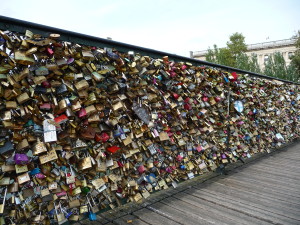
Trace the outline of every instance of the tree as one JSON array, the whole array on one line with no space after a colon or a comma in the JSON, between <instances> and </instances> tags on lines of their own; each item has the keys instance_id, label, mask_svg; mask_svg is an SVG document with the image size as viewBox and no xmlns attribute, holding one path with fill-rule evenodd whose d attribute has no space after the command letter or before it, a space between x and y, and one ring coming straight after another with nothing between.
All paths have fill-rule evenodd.
<instances>
[{"instance_id":1,"label":"tree","mask_svg":"<svg viewBox=\"0 0 300 225\"><path fill-rule=\"evenodd\" d=\"M245 37L240 33L237 32L233 34L229 37L229 40L231 41L227 42L227 46L230 51L232 55L236 57L243 53L247 51L247 45L245 43Z\"/></svg>"},{"instance_id":2,"label":"tree","mask_svg":"<svg viewBox=\"0 0 300 225\"><path fill-rule=\"evenodd\" d=\"M247 47L245 43L245 38L242 34L237 32L231 35L228 42L226 48L219 48L215 44L213 50L209 48L206 56L206 61L237 68L257 73L263 73L269 76L276 77L287 80L298 82L300 81L300 31L298 31L296 45L297 50L292 58L291 64L287 67L283 55L278 52L270 56L268 60L265 64L265 70L261 71L259 67L256 55L248 56L245 52L247 51Z\"/></svg>"},{"instance_id":3,"label":"tree","mask_svg":"<svg viewBox=\"0 0 300 225\"><path fill-rule=\"evenodd\" d=\"M218 57L216 57L219 64L225 65L233 67L235 67L235 59L228 48L220 48L218 54L216 56Z\"/></svg>"},{"instance_id":4,"label":"tree","mask_svg":"<svg viewBox=\"0 0 300 225\"><path fill-rule=\"evenodd\" d=\"M296 69L298 76L300 73L300 30L299 30L297 35L294 37L297 38L295 45L296 46L296 50L294 56L291 57L291 65Z\"/></svg>"},{"instance_id":5,"label":"tree","mask_svg":"<svg viewBox=\"0 0 300 225\"><path fill-rule=\"evenodd\" d=\"M236 67L240 69L257 73L261 73L261 71L259 67L257 59L257 55L255 54L250 55L252 56L248 56L248 55L244 53L240 53L236 60Z\"/></svg>"},{"instance_id":6,"label":"tree","mask_svg":"<svg viewBox=\"0 0 300 225\"><path fill-rule=\"evenodd\" d=\"M286 80L297 82L299 81L299 74L295 66L295 65L292 64L288 66L286 66L286 64L285 60L283 56L280 52L275 52L274 54L269 56L268 60L265 64L265 68L264 73L265 74L269 76L280 78Z\"/></svg>"},{"instance_id":7,"label":"tree","mask_svg":"<svg viewBox=\"0 0 300 225\"><path fill-rule=\"evenodd\" d=\"M205 55L206 59L206 61L214 63L218 63L216 59L216 56L215 51L209 48L207 54ZM216 47L218 46L214 45L214 49L218 48Z\"/></svg>"},{"instance_id":8,"label":"tree","mask_svg":"<svg viewBox=\"0 0 300 225\"><path fill-rule=\"evenodd\" d=\"M266 63L265 64L265 68L264 73L269 76L277 77L283 79L285 79L287 76L287 69L286 64L284 58L281 53L277 52L276 52L272 55L270 55Z\"/></svg>"},{"instance_id":9,"label":"tree","mask_svg":"<svg viewBox=\"0 0 300 225\"><path fill-rule=\"evenodd\" d=\"M233 67L236 67L236 62L238 55L242 54L243 53L247 50L247 47L245 43L245 37L240 33L234 33L229 37L229 41L227 43L227 47L223 48L218 48L217 45L214 45L214 49L208 49L208 53L206 55L206 61Z\"/></svg>"}]
</instances>

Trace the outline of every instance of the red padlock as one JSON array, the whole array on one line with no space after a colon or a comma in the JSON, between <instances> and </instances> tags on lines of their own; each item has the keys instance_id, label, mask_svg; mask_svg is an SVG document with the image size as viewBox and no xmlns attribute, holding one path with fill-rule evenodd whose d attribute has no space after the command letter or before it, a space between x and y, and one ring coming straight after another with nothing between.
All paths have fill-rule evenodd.
<instances>
[{"instance_id":1,"label":"red padlock","mask_svg":"<svg viewBox=\"0 0 300 225\"><path fill-rule=\"evenodd\" d=\"M180 96L176 93L172 93L173 97L177 100Z\"/></svg>"},{"instance_id":2,"label":"red padlock","mask_svg":"<svg viewBox=\"0 0 300 225\"><path fill-rule=\"evenodd\" d=\"M110 146L112 147L108 147L107 150L109 152L113 154L117 152L117 151L121 149L120 147L116 146Z\"/></svg>"},{"instance_id":3,"label":"red padlock","mask_svg":"<svg viewBox=\"0 0 300 225\"><path fill-rule=\"evenodd\" d=\"M185 104L184 107L184 109L189 110L193 109L191 108L193 107L189 104Z\"/></svg>"},{"instance_id":4,"label":"red padlock","mask_svg":"<svg viewBox=\"0 0 300 225\"><path fill-rule=\"evenodd\" d=\"M209 101L208 100L208 97L204 97L201 99L205 102Z\"/></svg>"},{"instance_id":5,"label":"red padlock","mask_svg":"<svg viewBox=\"0 0 300 225\"><path fill-rule=\"evenodd\" d=\"M95 141L98 142L102 141L103 143L107 142L110 138L110 136L106 133L104 132L100 134L97 133L95 136Z\"/></svg>"},{"instance_id":6,"label":"red padlock","mask_svg":"<svg viewBox=\"0 0 300 225\"><path fill-rule=\"evenodd\" d=\"M64 114L63 114L59 116L54 119L54 120L57 124L61 124L67 121L68 121L68 117Z\"/></svg>"},{"instance_id":7,"label":"red padlock","mask_svg":"<svg viewBox=\"0 0 300 225\"><path fill-rule=\"evenodd\" d=\"M50 82L46 81L44 81L44 83L43 81L41 85L45 88L51 88L51 86Z\"/></svg>"},{"instance_id":8,"label":"red padlock","mask_svg":"<svg viewBox=\"0 0 300 225\"><path fill-rule=\"evenodd\" d=\"M215 101L218 102L219 102L223 99L221 97L217 96L216 98L215 96Z\"/></svg>"},{"instance_id":9,"label":"red padlock","mask_svg":"<svg viewBox=\"0 0 300 225\"><path fill-rule=\"evenodd\" d=\"M190 99L188 96L184 101L185 103L189 103Z\"/></svg>"}]
</instances>

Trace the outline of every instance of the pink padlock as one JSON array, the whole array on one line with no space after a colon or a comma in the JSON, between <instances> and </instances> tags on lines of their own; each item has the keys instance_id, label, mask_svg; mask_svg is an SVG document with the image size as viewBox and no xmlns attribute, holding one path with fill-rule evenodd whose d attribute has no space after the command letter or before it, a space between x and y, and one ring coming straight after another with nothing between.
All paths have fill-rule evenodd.
<instances>
[{"instance_id":1,"label":"pink padlock","mask_svg":"<svg viewBox=\"0 0 300 225\"><path fill-rule=\"evenodd\" d=\"M184 70L188 67L186 65L182 65L181 70Z\"/></svg>"},{"instance_id":2,"label":"pink padlock","mask_svg":"<svg viewBox=\"0 0 300 225\"><path fill-rule=\"evenodd\" d=\"M142 165L138 167L138 172L141 174L145 172L145 167Z\"/></svg>"},{"instance_id":3,"label":"pink padlock","mask_svg":"<svg viewBox=\"0 0 300 225\"><path fill-rule=\"evenodd\" d=\"M56 193L56 195L57 197L61 197L67 195L66 191L61 191L63 192Z\"/></svg>"},{"instance_id":4,"label":"pink padlock","mask_svg":"<svg viewBox=\"0 0 300 225\"><path fill-rule=\"evenodd\" d=\"M200 152L203 150L202 146L200 145L199 144L196 148L197 151Z\"/></svg>"},{"instance_id":5,"label":"pink padlock","mask_svg":"<svg viewBox=\"0 0 300 225\"><path fill-rule=\"evenodd\" d=\"M183 157L181 155L177 155L176 160L180 162L181 160L182 162Z\"/></svg>"},{"instance_id":6,"label":"pink padlock","mask_svg":"<svg viewBox=\"0 0 300 225\"><path fill-rule=\"evenodd\" d=\"M47 177L43 174L41 173L39 173L34 176L39 179L43 179Z\"/></svg>"},{"instance_id":7,"label":"pink padlock","mask_svg":"<svg viewBox=\"0 0 300 225\"><path fill-rule=\"evenodd\" d=\"M86 110L85 108L81 108L78 112L78 117L81 118L87 115Z\"/></svg>"},{"instance_id":8,"label":"pink padlock","mask_svg":"<svg viewBox=\"0 0 300 225\"><path fill-rule=\"evenodd\" d=\"M171 167L167 167L166 170L167 173L172 173L173 169Z\"/></svg>"}]
</instances>

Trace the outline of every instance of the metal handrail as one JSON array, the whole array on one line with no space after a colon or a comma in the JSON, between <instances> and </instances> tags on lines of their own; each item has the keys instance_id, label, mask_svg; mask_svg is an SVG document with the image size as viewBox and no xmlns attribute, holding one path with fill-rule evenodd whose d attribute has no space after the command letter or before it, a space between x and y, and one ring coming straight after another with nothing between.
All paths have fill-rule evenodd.
<instances>
[{"instance_id":1,"label":"metal handrail","mask_svg":"<svg viewBox=\"0 0 300 225\"><path fill-rule=\"evenodd\" d=\"M28 30L41 35L47 37L52 33L60 34L60 39L62 40L76 43L90 46L94 46L103 48L105 47L110 48L114 48L121 52L135 51L141 54L150 56L154 58L160 58L164 56L168 56L170 60L173 60L179 62L183 61L192 63L197 66L204 65L217 68L223 69L229 72L236 72L246 74L253 76L272 80L276 80L281 81L286 83L299 84L294 82L264 75L231 67L204 61L182 56L165 52L133 45L106 39L70 31L52 27L30 22L4 16L0 16L0 30L8 30L21 33L25 33L27 29Z\"/></svg>"}]
</instances>

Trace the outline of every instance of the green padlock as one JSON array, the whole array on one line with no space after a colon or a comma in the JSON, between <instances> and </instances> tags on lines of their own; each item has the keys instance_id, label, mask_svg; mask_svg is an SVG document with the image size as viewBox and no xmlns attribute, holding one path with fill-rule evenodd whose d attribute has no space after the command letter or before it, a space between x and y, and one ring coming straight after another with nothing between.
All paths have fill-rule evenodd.
<instances>
[{"instance_id":1,"label":"green padlock","mask_svg":"<svg viewBox=\"0 0 300 225\"><path fill-rule=\"evenodd\" d=\"M82 193L87 194L90 192L90 188L87 186L83 187L82 187L81 191L82 189Z\"/></svg>"}]
</instances>

